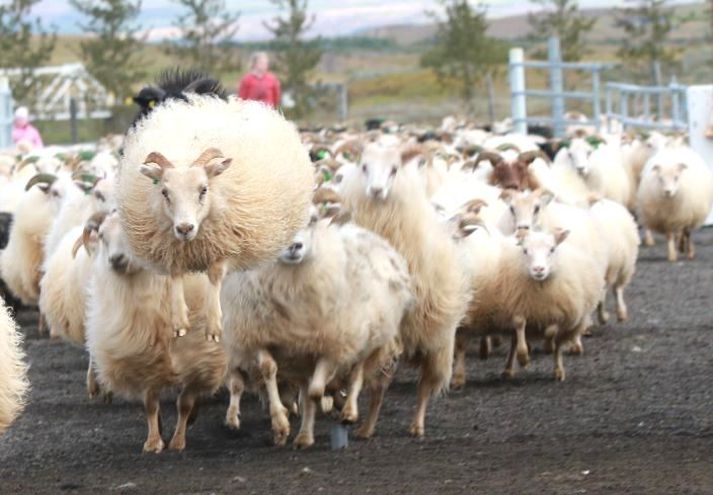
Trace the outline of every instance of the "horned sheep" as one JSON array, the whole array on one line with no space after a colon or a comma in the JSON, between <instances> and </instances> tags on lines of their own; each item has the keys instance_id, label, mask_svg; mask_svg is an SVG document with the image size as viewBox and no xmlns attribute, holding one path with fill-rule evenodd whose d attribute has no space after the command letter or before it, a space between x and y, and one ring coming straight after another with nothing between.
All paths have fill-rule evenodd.
<instances>
[{"instance_id":1,"label":"horned sheep","mask_svg":"<svg viewBox=\"0 0 713 495\"><path fill-rule=\"evenodd\" d=\"M0 300L0 435L4 432L20 413L24 407L26 394L29 388L24 353L21 346L22 338L13 320L5 306L4 301Z\"/></svg>"},{"instance_id":2,"label":"horned sheep","mask_svg":"<svg viewBox=\"0 0 713 495\"><path fill-rule=\"evenodd\" d=\"M313 174L308 155L295 128L278 113L259 103L232 99L227 102L216 96L188 94L184 98L164 101L136 123L126 136L117 182L117 200L121 221L132 249L138 257L171 276L175 287L173 298L174 332L182 336L188 327L185 303L182 299L181 275L193 271L207 272L212 286L208 296L206 336L217 341L221 333L220 286L227 263L233 268L246 269L275 256L304 224L313 184Z\"/></svg>"}]
</instances>

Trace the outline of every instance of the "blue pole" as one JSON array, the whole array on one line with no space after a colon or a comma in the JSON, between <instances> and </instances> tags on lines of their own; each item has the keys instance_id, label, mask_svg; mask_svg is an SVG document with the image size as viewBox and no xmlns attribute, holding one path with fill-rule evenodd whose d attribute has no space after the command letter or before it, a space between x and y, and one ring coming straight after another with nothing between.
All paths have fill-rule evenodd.
<instances>
[{"instance_id":1,"label":"blue pole","mask_svg":"<svg viewBox=\"0 0 713 495\"><path fill-rule=\"evenodd\" d=\"M522 48L512 48L509 52L509 77L511 96L511 109L513 124L514 133L527 134L527 118L525 88L524 52Z\"/></svg>"},{"instance_id":2,"label":"blue pole","mask_svg":"<svg viewBox=\"0 0 713 495\"><path fill-rule=\"evenodd\" d=\"M11 137L12 132L13 112L13 104L12 95L7 78L5 77L0 77L0 148L8 148L13 145Z\"/></svg>"}]
</instances>

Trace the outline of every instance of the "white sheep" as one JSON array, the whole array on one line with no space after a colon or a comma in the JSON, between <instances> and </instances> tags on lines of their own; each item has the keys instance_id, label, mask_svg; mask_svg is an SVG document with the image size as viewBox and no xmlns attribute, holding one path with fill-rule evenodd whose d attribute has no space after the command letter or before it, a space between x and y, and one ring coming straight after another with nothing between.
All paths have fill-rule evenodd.
<instances>
[{"instance_id":1,"label":"white sheep","mask_svg":"<svg viewBox=\"0 0 713 495\"><path fill-rule=\"evenodd\" d=\"M27 376L27 366L25 362L25 356L21 346L22 337L3 302L0 298L0 435L4 432L20 413L23 409L25 404L25 398L29 388L29 382Z\"/></svg>"},{"instance_id":2,"label":"white sheep","mask_svg":"<svg viewBox=\"0 0 713 495\"><path fill-rule=\"evenodd\" d=\"M668 243L668 261L677 261L675 241L679 238L681 252L686 252L689 260L695 257L695 249L691 236L691 232L702 225L713 207L713 174L699 154L687 146L668 146L655 153L647 162L643 170L637 198L637 208L640 220L646 228L666 235Z\"/></svg>"},{"instance_id":3,"label":"white sheep","mask_svg":"<svg viewBox=\"0 0 713 495\"><path fill-rule=\"evenodd\" d=\"M580 174L591 191L625 205L629 203L632 185L628 174L622 163L622 154L619 146L605 143L593 144L583 138L573 138L568 145L559 150L555 156L553 167L564 166L571 166Z\"/></svg>"},{"instance_id":4,"label":"white sheep","mask_svg":"<svg viewBox=\"0 0 713 495\"><path fill-rule=\"evenodd\" d=\"M180 385L181 389L177 402L178 416L176 428L169 449L184 450L187 423L193 412L196 399L201 395L214 393L223 382L226 369L226 357L221 345L206 340L200 332L192 332L183 339L174 339L171 322L171 283L169 278L144 269L131 252L117 215L113 214L106 218L99 228L97 249L88 293L86 330L87 348L92 358L100 384L115 393L131 398L142 398L146 409L148 433L143 449L147 452L161 452L164 446L159 423L159 394L164 389ZM203 307L210 285L204 275L187 276L183 285L191 323L198 329L207 324L203 316Z\"/></svg>"},{"instance_id":5,"label":"white sheep","mask_svg":"<svg viewBox=\"0 0 713 495\"><path fill-rule=\"evenodd\" d=\"M465 312L469 295L467 278L462 271L456 247L447 229L427 198L422 180L414 166L404 166L411 160L412 152L397 145L377 143L368 144L362 153L359 173L353 174L343 188L345 206L352 212L355 223L371 230L387 239L407 261L412 279L412 288L416 298L415 308L407 316L401 332L405 356L420 367L420 378L418 388L418 406L410 428L411 435L420 436L424 434L426 409L430 396L447 389L451 377L455 334L457 326Z\"/></svg>"},{"instance_id":6,"label":"white sheep","mask_svg":"<svg viewBox=\"0 0 713 495\"><path fill-rule=\"evenodd\" d=\"M610 200L602 199L596 201L590 208L591 215L597 229L597 234L605 240L607 267L605 275L606 288L612 290L616 299L617 317L620 322L628 319L628 312L624 297L624 290L634 275L638 253L639 240L638 229L633 217L625 206ZM599 321L603 324L607 322L609 317L606 308L606 299L607 291L605 290L598 306Z\"/></svg>"},{"instance_id":7,"label":"white sheep","mask_svg":"<svg viewBox=\"0 0 713 495\"><path fill-rule=\"evenodd\" d=\"M504 373L512 377L515 355L522 366L529 361L526 334L527 338L540 337L554 340L555 376L556 380L564 380L565 372L562 360L562 344L575 341L585 330L593 310L600 299L602 283L600 267L588 252L566 242L568 230L553 233L531 231L521 234L517 242L512 237L501 255L498 276L492 280L493 285L484 289L498 296L493 300L492 317L496 327L514 329L514 337Z\"/></svg>"},{"instance_id":8,"label":"white sheep","mask_svg":"<svg viewBox=\"0 0 713 495\"><path fill-rule=\"evenodd\" d=\"M227 263L235 268L244 269L275 256L304 224L313 184L313 173L308 155L294 126L273 110L259 103L232 99L228 102L210 96L188 95L186 100L170 100L159 105L128 132L120 165L116 193L119 212L132 249L138 257L148 262L154 267L170 274L176 288L173 299L174 330L178 336L185 334L188 327L185 304L180 288L181 274L192 271L207 271L213 289L208 296L206 336L217 341L221 333L220 286Z\"/></svg>"},{"instance_id":9,"label":"white sheep","mask_svg":"<svg viewBox=\"0 0 713 495\"><path fill-rule=\"evenodd\" d=\"M353 423L358 419L357 399L365 379L371 379L378 364L383 363L383 353L399 336L399 327L413 300L406 263L385 241L367 230L351 225L339 226L322 219L313 211L309 226L298 233L290 246L283 251L278 261L251 270L228 275L223 286L221 301L226 310L224 318L226 348L230 356L231 384L231 404L226 419L228 424L236 425L242 382L239 370L248 371L256 368L262 377L268 394L275 442L280 445L285 443L289 434L289 422L278 392L277 378L297 383L301 389L302 425L294 441L295 446L306 447L314 443L313 428L316 405L322 398L329 382L336 378L347 377L349 392L341 416L343 422ZM372 392L372 405L368 419L361 431L364 436L372 435L384 389Z\"/></svg>"}]
</instances>

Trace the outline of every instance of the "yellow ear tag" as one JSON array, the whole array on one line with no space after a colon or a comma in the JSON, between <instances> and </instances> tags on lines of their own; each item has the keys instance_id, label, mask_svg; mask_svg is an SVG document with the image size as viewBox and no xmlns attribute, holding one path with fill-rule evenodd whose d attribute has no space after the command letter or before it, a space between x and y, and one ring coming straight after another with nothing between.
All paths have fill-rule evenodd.
<instances>
[{"instance_id":1,"label":"yellow ear tag","mask_svg":"<svg viewBox=\"0 0 713 495\"><path fill-rule=\"evenodd\" d=\"M148 104L148 107L152 109L156 106L156 101L154 100L150 100Z\"/></svg>"},{"instance_id":2,"label":"yellow ear tag","mask_svg":"<svg viewBox=\"0 0 713 495\"><path fill-rule=\"evenodd\" d=\"M133 100L132 97L128 96L130 97L126 97L125 101L125 105L129 106L133 104Z\"/></svg>"}]
</instances>

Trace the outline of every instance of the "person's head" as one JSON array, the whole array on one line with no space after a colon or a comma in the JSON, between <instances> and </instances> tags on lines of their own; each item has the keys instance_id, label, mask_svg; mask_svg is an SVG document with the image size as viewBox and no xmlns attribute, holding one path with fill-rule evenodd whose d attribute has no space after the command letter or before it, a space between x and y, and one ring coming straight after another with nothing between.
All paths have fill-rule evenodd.
<instances>
[{"instance_id":1,"label":"person's head","mask_svg":"<svg viewBox=\"0 0 713 495\"><path fill-rule=\"evenodd\" d=\"M29 112L27 107L22 106L17 108L14 114L14 121L15 125L22 127L29 123Z\"/></svg>"},{"instance_id":2,"label":"person's head","mask_svg":"<svg viewBox=\"0 0 713 495\"><path fill-rule=\"evenodd\" d=\"M263 73L267 72L269 68L269 58L266 52L256 52L252 54L250 61L250 66L252 71Z\"/></svg>"}]
</instances>

